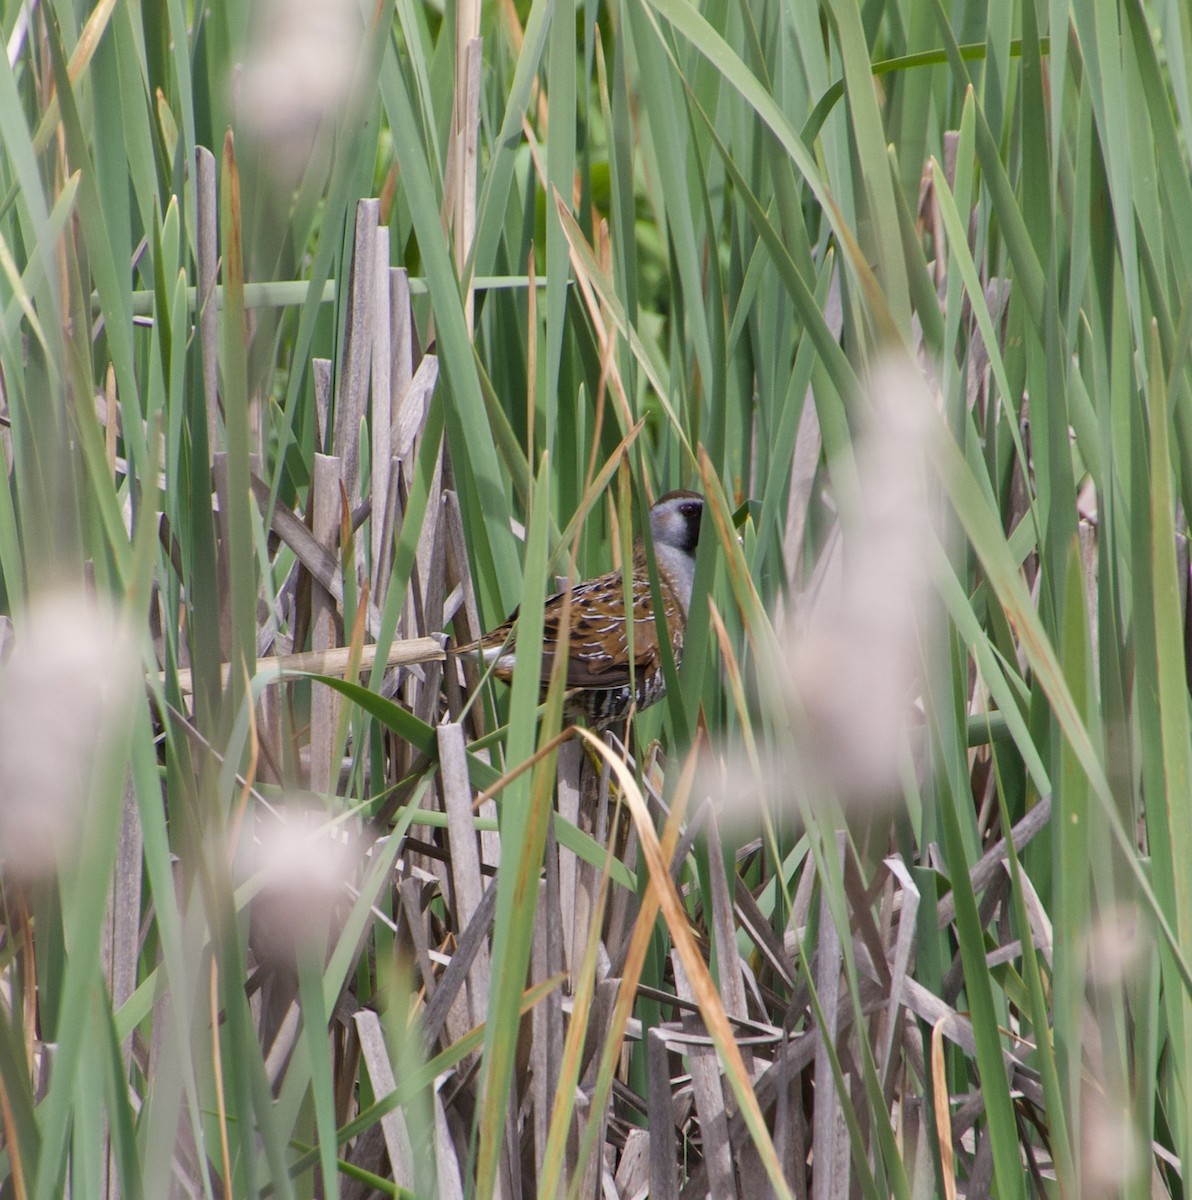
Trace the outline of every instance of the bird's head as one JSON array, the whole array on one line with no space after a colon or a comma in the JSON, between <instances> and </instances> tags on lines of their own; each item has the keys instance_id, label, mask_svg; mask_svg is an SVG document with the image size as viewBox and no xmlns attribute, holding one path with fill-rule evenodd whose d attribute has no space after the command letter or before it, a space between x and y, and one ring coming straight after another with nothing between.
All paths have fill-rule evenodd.
<instances>
[{"instance_id":1,"label":"bird's head","mask_svg":"<svg viewBox=\"0 0 1192 1200\"><path fill-rule=\"evenodd\" d=\"M694 555L698 541L704 504L704 498L696 492L680 490L668 493L660 498L652 507L649 515L652 540L656 547L663 546L672 548L688 555Z\"/></svg>"}]
</instances>

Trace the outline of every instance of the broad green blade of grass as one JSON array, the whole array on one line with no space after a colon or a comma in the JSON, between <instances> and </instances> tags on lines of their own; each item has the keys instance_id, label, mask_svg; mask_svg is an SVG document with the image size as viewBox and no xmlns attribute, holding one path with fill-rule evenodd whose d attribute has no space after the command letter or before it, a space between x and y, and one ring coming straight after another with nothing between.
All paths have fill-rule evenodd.
<instances>
[{"instance_id":1,"label":"broad green blade of grass","mask_svg":"<svg viewBox=\"0 0 1192 1200\"><path fill-rule=\"evenodd\" d=\"M476 1187L478 1197L490 1197L496 1187L516 1048L518 1016L528 963L538 894L537 879L550 814L536 773L516 781L507 789L502 807L502 834L507 843L502 859L503 869L498 888L493 947L494 973L486 1033L476 1155ZM538 597L545 596L547 514L550 500L549 459L545 455L535 486L534 503L527 535L527 556L524 591L527 604L522 608L517 633L519 650L512 688L508 756L514 763L527 759L534 749L540 677L540 653L543 617Z\"/></svg>"}]
</instances>

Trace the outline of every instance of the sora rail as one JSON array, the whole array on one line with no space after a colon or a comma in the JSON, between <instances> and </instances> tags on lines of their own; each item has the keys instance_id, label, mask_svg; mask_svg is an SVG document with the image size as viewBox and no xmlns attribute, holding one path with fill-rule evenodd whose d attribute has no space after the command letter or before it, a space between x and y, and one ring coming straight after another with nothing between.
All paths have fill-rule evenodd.
<instances>
[{"instance_id":1,"label":"sora rail","mask_svg":"<svg viewBox=\"0 0 1192 1200\"><path fill-rule=\"evenodd\" d=\"M571 589L569 606L564 591L545 600L540 678L545 689L563 636L563 620L568 620L566 687L570 690L566 711L569 720L579 720L598 731L625 720L634 706L640 711L664 697L666 689L644 542L640 534L635 541L631 568L632 662L623 574L620 569L580 583ZM663 608L663 616L676 666L681 662L695 568L695 556L704 504L703 496L691 491L673 491L661 497L650 509L649 520ZM510 620L459 652L477 654L499 679L510 683L517 660L516 611Z\"/></svg>"}]
</instances>

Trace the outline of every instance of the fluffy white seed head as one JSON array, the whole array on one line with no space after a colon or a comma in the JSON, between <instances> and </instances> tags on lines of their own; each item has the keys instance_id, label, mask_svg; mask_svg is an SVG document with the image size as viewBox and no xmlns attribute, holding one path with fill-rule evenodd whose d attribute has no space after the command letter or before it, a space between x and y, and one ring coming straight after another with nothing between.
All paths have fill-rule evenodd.
<instances>
[{"instance_id":1,"label":"fluffy white seed head","mask_svg":"<svg viewBox=\"0 0 1192 1200\"><path fill-rule=\"evenodd\" d=\"M873 799L898 793L899 765L918 690L918 666L933 607L928 568L932 522L926 455L933 401L919 369L907 360L891 360L877 366L868 384L872 420L856 454L858 493L842 502L844 557L837 590L821 594L808 618L788 623L799 630L788 643L792 697L809 725L808 748L824 778L846 799Z\"/></svg>"},{"instance_id":2,"label":"fluffy white seed head","mask_svg":"<svg viewBox=\"0 0 1192 1200\"><path fill-rule=\"evenodd\" d=\"M1091 924L1088 933L1087 960L1087 972L1090 983L1102 989L1115 988L1134 981L1149 970L1154 950L1154 944L1141 915L1135 905L1121 904L1103 911Z\"/></svg>"},{"instance_id":3,"label":"fluffy white seed head","mask_svg":"<svg viewBox=\"0 0 1192 1200\"><path fill-rule=\"evenodd\" d=\"M1141 1176L1146 1179L1147 1159L1146 1148L1135 1127L1128 1105L1122 1102L1122 1098L1108 1095L1102 1087L1090 1083L1083 1091L1081 1107L1082 1145L1082 1196L1094 1200L1120 1196Z\"/></svg>"},{"instance_id":4,"label":"fluffy white seed head","mask_svg":"<svg viewBox=\"0 0 1192 1200\"><path fill-rule=\"evenodd\" d=\"M139 658L132 639L111 607L80 591L62 591L35 598L13 624L10 652L0 664L0 861L9 877L29 880L55 871L76 845L103 775L97 769L110 754L124 754L123 737L140 682Z\"/></svg>"},{"instance_id":5,"label":"fluffy white seed head","mask_svg":"<svg viewBox=\"0 0 1192 1200\"><path fill-rule=\"evenodd\" d=\"M276 174L288 185L296 184L307 167L323 123L341 117L349 104L364 33L358 6L351 0L264 0L258 6L252 50L237 73L232 90L240 126L256 140Z\"/></svg>"},{"instance_id":6,"label":"fluffy white seed head","mask_svg":"<svg viewBox=\"0 0 1192 1200\"><path fill-rule=\"evenodd\" d=\"M260 959L292 965L297 950L306 943L322 948L329 931L333 933L350 897L349 887L357 875L358 851L355 837L341 824L334 824L326 813L310 807L290 806L277 813L264 814L258 824L253 846L245 864L248 876L261 886L253 902L253 947Z\"/></svg>"}]
</instances>

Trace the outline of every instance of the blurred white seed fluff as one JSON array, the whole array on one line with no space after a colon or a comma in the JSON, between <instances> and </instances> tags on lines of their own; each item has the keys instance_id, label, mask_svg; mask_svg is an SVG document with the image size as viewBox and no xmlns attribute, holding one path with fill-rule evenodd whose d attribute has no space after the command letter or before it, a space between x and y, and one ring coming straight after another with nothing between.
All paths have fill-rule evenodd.
<instances>
[{"instance_id":1,"label":"blurred white seed fluff","mask_svg":"<svg viewBox=\"0 0 1192 1200\"><path fill-rule=\"evenodd\" d=\"M283 809L280 815L263 814L257 825L256 835L245 865L248 877L255 877L261 885L252 905L253 947L259 958L283 965L292 965L297 948L308 938L321 952L329 929L335 933L336 915L350 897L346 887L356 879L358 859L356 840L343 824L333 824L326 812L310 807L295 805Z\"/></svg>"},{"instance_id":2,"label":"blurred white seed fluff","mask_svg":"<svg viewBox=\"0 0 1192 1200\"><path fill-rule=\"evenodd\" d=\"M29 880L51 873L76 844L86 817L86 805L93 799L99 765L105 754L118 753L131 708L142 685L136 644L110 606L80 591L61 591L36 597L14 623L9 653L0 664L0 861L7 876Z\"/></svg>"},{"instance_id":3,"label":"blurred white seed fluff","mask_svg":"<svg viewBox=\"0 0 1192 1200\"><path fill-rule=\"evenodd\" d=\"M795 764L788 751L760 749L752 756L743 745L736 742L701 745L697 769L695 794L708 800L722 822L739 823L742 828L755 828L759 812L778 803L785 803L790 791Z\"/></svg>"},{"instance_id":4,"label":"blurred white seed fluff","mask_svg":"<svg viewBox=\"0 0 1192 1200\"><path fill-rule=\"evenodd\" d=\"M241 127L261 144L272 168L292 184L299 180L310 158L322 121L335 118L347 110L364 34L359 6L352 0L261 0L255 5L254 34L251 51L233 79L234 104Z\"/></svg>"},{"instance_id":5,"label":"blurred white seed fluff","mask_svg":"<svg viewBox=\"0 0 1192 1200\"><path fill-rule=\"evenodd\" d=\"M1090 1200L1120 1196L1127 1187L1141 1177L1145 1179L1146 1151L1141 1138L1135 1128L1128 1108L1119 1097L1111 1098L1101 1086L1091 1083L1083 1089L1081 1103L1082 1195Z\"/></svg>"},{"instance_id":6,"label":"blurred white seed fluff","mask_svg":"<svg viewBox=\"0 0 1192 1200\"><path fill-rule=\"evenodd\" d=\"M933 607L928 565L932 520L927 471L927 440L933 427L932 397L918 367L906 358L889 358L875 366L867 385L871 417L855 457L860 494L841 504L844 539L844 562L837 594L821 593L812 612L789 622L788 653L793 699L808 725L807 752L817 772L846 800L872 801L898 794L899 762L915 700L921 639Z\"/></svg>"},{"instance_id":7,"label":"blurred white seed fluff","mask_svg":"<svg viewBox=\"0 0 1192 1200\"><path fill-rule=\"evenodd\" d=\"M1087 953L1087 974L1090 983L1102 988L1116 988L1137 978L1149 969L1153 955L1154 944L1136 906L1119 903L1099 914L1089 927Z\"/></svg>"}]
</instances>

